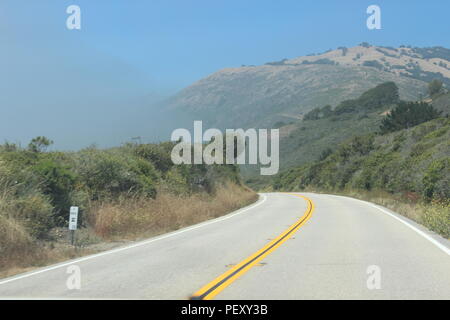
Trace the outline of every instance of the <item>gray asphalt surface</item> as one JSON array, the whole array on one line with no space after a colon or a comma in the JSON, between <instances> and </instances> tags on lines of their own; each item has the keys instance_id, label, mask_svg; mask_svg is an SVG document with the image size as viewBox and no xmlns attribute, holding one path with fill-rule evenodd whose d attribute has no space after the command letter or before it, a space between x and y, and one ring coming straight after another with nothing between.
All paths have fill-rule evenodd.
<instances>
[{"instance_id":1,"label":"gray asphalt surface","mask_svg":"<svg viewBox=\"0 0 450 320\"><path fill-rule=\"evenodd\" d=\"M351 198L305 193L314 203L315 209L311 218L292 237L271 253L258 265L242 275L217 295L215 299L450 299L450 242L401 217L403 221L423 232L433 240L428 239L403 223L372 205ZM306 201L290 194L270 193L263 194L257 203L227 216L127 247L37 270L10 278L0 280L0 299L18 298L83 299L185 299L202 287L263 247L303 216L307 207ZM66 270L72 265L79 266L81 273L81 289L69 290L66 283L70 275ZM369 266L376 266L380 272L380 289L369 289L367 285Z\"/></svg>"}]
</instances>

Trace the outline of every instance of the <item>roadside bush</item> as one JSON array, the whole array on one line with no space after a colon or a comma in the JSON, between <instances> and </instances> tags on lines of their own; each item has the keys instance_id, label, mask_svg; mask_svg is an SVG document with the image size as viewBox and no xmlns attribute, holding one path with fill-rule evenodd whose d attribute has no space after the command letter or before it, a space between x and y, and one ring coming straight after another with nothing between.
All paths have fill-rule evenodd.
<instances>
[{"instance_id":1,"label":"roadside bush","mask_svg":"<svg viewBox=\"0 0 450 320\"><path fill-rule=\"evenodd\" d=\"M183 194L187 194L191 191L187 182L187 167L183 165L179 165L181 166L176 166L170 169L166 174L165 180L161 182L161 188L165 191L169 193L178 194L182 195Z\"/></svg>"},{"instance_id":2,"label":"roadside bush","mask_svg":"<svg viewBox=\"0 0 450 320\"><path fill-rule=\"evenodd\" d=\"M72 205L70 196L74 189L76 178L74 174L69 167L62 164L49 157L45 157L39 161L33 166L33 170L40 179L41 180L40 187L43 193L48 196L55 210L55 216L59 218L63 216L65 219L69 207Z\"/></svg>"},{"instance_id":3,"label":"roadside bush","mask_svg":"<svg viewBox=\"0 0 450 320\"><path fill-rule=\"evenodd\" d=\"M88 190L93 200L104 198L109 198L124 193L132 194L141 193L150 196L156 195L155 181L157 178L157 174L152 164L129 156L124 156L118 151L113 152L109 151L87 150L77 154L75 161L75 169L80 177L81 182Z\"/></svg>"},{"instance_id":4,"label":"roadside bush","mask_svg":"<svg viewBox=\"0 0 450 320\"><path fill-rule=\"evenodd\" d=\"M164 173L168 171L173 165L170 154L170 150L172 149L173 144L169 143L162 143L157 145L155 144L143 144L135 147L134 152L136 155L150 162L154 165L156 169Z\"/></svg>"},{"instance_id":5,"label":"roadside bush","mask_svg":"<svg viewBox=\"0 0 450 320\"><path fill-rule=\"evenodd\" d=\"M54 225L53 214L53 208L48 199L44 196L40 194L37 194L17 199L11 202L10 206L9 215L21 223L32 237L39 238L45 238L48 231Z\"/></svg>"},{"instance_id":6,"label":"roadside bush","mask_svg":"<svg viewBox=\"0 0 450 320\"><path fill-rule=\"evenodd\" d=\"M447 159L436 160L431 163L425 172L422 182L423 184L423 195L426 199L430 199L434 198L442 200L450 199L450 158L445 158Z\"/></svg>"},{"instance_id":7,"label":"roadside bush","mask_svg":"<svg viewBox=\"0 0 450 320\"><path fill-rule=\"evenodd\" d=\"M440 234L447 239L450 238L450 204L447 199L447 203L436 203L430 204L423 206L424 214L422 217L422 223L430 229Z\"/></svg>"}]
</instances>

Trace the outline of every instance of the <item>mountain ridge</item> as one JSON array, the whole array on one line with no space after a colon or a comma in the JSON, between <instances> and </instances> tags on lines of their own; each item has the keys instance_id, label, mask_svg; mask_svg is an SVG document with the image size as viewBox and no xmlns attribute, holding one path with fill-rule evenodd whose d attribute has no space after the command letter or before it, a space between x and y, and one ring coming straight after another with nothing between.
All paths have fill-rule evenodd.
<instances>
[{"instance_id":1,"label":"mountain ridge","mask_svg":"<svg viewBox=\"0 0 450 320\"><path fill-rule=\"evenodd\" d=\"M222 69L194 83L166 101L166 108L183 112L212 126L222 128L245 127L271 127L276 123L282 121L286 122L300 120L305 113L314 108L330 104L335 106L342 101L357 97L365 91L381 83L392 81L398 85L401 99L406 100L416 100L425 95L427 82L436 78L440 79L449 86L450 82L450 50L441 47L423 48L402 47L396 48L376 46L364 43L352 48L341 47L318 55L311 55L267 63L260 66L246 66Z\"/></svg>"}]
</instances>

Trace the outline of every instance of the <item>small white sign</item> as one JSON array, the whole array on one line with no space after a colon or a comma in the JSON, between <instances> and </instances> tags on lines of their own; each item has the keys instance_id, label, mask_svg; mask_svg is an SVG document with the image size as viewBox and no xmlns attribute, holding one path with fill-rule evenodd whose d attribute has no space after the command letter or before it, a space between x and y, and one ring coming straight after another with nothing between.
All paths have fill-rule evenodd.
<instances>
[{"instance_id":1,"label":"small white sign","mask_svg":"<svg viewBox=\"0 0 450 320\"><path fill-rule=\"evenodd\" d=\"M79 208L74 206L73 205L70 209L69 224L69 230L76 230L77 228L78 214Z\"/></svg>"}]
</instances>

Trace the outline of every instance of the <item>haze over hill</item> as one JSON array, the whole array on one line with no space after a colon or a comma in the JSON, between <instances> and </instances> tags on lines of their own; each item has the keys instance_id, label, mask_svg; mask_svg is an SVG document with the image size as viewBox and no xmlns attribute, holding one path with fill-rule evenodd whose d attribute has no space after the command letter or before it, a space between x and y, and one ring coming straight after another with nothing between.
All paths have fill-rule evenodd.
<instances>
[{"instance_id":1,"label":"haze over hill","mask_svg":"<svg viewBox=\"0 0 450 320\"><path fill-rule=\"evenodd\" d=\"M254 127L270 127L279 121L288 122L298 120L311 109L329 104L334 106L344 100L357 97L365 91L381 83L389 81L395 82L399 88L400 98L406 100L415 100L425 95L427 82L433 79L440 79L449 86L450 82L450 50L442 47L422 48L401 47L399 48L372 46L366 43L352 48L341 47L324 53L267 63L260 66L246 66L224 69L196 82L168 100L165 104L167 108L184 112L213 126L221 128Z\"/></svg>"}]
</instances>

